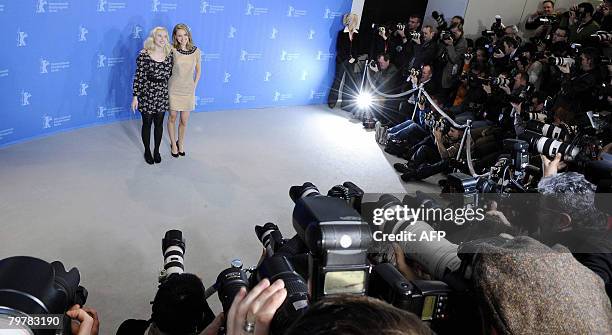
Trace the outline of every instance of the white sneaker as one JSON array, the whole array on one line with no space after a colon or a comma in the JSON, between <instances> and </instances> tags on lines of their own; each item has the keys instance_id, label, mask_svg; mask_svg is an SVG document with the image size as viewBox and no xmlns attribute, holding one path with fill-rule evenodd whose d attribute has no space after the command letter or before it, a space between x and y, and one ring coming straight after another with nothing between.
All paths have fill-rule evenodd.
<instances>
[{"instance_id":1,"label":"white sneaker","mask_svg":"<svg viewBox=\"0 0 612 335\"><path fill-rule=\"evenodd\" d=\"M377 121L375 124L375 139L377 143L380 143L381 141L382 129L382 125L380 121Z\"/></svg>"}]
</instances>

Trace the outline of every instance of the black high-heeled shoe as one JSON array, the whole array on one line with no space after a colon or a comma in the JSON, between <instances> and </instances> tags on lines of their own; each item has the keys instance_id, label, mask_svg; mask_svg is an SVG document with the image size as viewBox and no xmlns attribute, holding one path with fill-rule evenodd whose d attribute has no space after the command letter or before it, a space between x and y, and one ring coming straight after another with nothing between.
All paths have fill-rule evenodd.
<instances>
[{"instance_id":1,"label":"black high-heeled shoe","mask_svg":"<svg viewBox=\"0 0 612 335\"><path fill-rule=\"evenodd\" d=\"M187 153L178 151L178 156L179 155L181 156L185 156L186 154ZM177 149L178 150L178 140L176 141Z\"/></svg>"},{"instance_id":2,"label":"black high-heeled shoe","mask_svg":"<svg viewBox=\"0 0 612 335\"><path fill-rule=\"evenodd\" d=\"M158 164L161 163L161 155L159 153L155 153L154 156L154 162Z\"/></svg>"},{"instance_id":3,"label":"black high-heeled shoe","mask_svg":"<svg viewBox=\"0 0 612 335\"><path fill-rule=\"evenodd\" d=\"M145 151L144 156L145 161L149 164L151 165L154 164L154 160L152 156L150 151Z\"/></svg>"},{"instance_id":4,"label":"black high-heeled shoe","mask_svg":"<svg viewBox=\"0 0 612 335\"><path fill-rule=\"evenodd\" d=\"M178 158L179 156L178 149L178 145L177 147L177 151L176 155L175 153L172 153L172 147L170 148L171 150L171 156L175 158Z\"/></svg>"}]
</instances>

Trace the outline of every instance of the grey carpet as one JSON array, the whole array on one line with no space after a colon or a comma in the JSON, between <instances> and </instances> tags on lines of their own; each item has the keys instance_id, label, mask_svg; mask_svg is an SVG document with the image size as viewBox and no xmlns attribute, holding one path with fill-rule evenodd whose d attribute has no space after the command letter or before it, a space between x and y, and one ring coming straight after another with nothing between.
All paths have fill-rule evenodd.
<instances>
[{"instance_id":1,"label":"grey carpet","mask_svg":"<svg viewBox=\"0 0 612 335\"><path fill-rule=\"evenodd\" d=\"M65 133L0 149L0 220L3 230L0 242L0 258L16 255L30 255L50 261L61 260L68 267L79 267L82 283L89 291L88 304L97 309L101 316L101 334L113 334L122 320L129 318L149 318L150 303L156 290L158 272L162 264L161 239L166 229L182 229L187 239L186 270L198 274L208 287L232 258L241 258L246 265L255 264L262 250L253 230L254 225L270 221L278 224L287 238L295 234L291 224L292 202L288 196L289 186L311 180L324 192L334 185L349 180L370 192L436 191L435 178L421 183L403 184L392 167L396 159L385 154L375 142L373 131L366 132L359 123L349 120L345 112L320 106L296 107L192 114L185 144L187 157L171 158L165 130L161 165L149 166L143 161L139 119ZM220 311L217 295L208 300L215 311Z\"/></svg>"}]
</instances>

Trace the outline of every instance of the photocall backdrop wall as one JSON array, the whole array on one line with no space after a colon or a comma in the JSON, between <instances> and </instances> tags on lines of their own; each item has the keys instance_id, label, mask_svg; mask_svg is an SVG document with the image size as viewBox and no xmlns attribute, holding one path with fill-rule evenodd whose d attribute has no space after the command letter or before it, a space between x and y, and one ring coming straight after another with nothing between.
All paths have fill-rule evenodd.
<instances>
[{"instance_id":1,"label":"photocall backdrop wall","mask_svg":"<svg viewBox=\"0 0 612 335\"><path fill-rule=\"evenodd\" d=\"M0 43L9 47L0 56L0 147L35 137L76 128L134 118L129 108L132 96L132 85L136 57L151 29L156 26L165 26L171 35L174 24L185 23L190 27L196 44L202 51L202 76L196 91L196 111L255 108L324 103L333 78L336 36L342 25L342 16L351 10L352 0L316 0L310 1L260 0L0 0Z\"/></svg>"}]
</instances>

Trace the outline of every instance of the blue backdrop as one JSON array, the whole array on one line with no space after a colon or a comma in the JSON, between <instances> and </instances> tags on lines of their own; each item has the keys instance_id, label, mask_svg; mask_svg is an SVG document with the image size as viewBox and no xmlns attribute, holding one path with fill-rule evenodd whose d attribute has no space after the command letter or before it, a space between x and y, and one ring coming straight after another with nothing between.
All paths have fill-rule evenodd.
<instances>
[{"instance_id":1,"label":"blue backdrop","mask_svg":"<svg viewBox=\"0 0 612 335\"><path fill-rule=\"evenodd\" d=\"M0 0L0 44L8 47L0 56L0 147L30 138L75 128L133 118L129 108L136 56L153 26L164 26L171 32L175 23L185 23L191 27L195 43L202 51L202 78L196 92L196 111L206 111L324 103L333 77L336 33L342 28L342 15L350 10L352 0L314 0L308 1L262 0Z\"/></svg>"}]
</instances>

